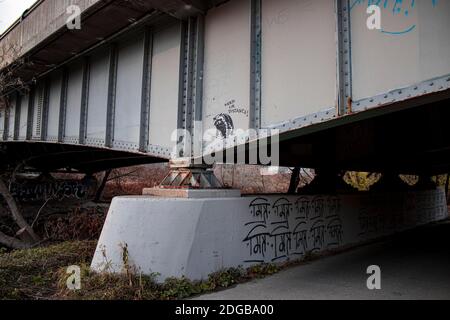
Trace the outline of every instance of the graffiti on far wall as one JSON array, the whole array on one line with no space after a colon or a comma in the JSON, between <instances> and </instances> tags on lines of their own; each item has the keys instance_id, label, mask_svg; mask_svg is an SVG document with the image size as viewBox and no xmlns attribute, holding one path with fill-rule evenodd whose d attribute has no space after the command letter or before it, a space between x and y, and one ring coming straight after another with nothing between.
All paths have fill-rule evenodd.
<instances>
[{"instance_id":1,"label":"graffiti on far wall","mask_svg":"<svg viewBox=\"0 0 450 320\"><path fill-rule=\"evenodd\" d=\"M29 180L22 182L15 182L10 185L10 191L14 198L21 202L45 201L49 199L61 200L70 198L81 200L85 199L90 195L90 191L95 185L95 181L90 179L86 179L84 180L63 180L37 181Z\"/></svg>"},{"instance_id":2,"label":"graffiti on far wall","mask_svg":"<svg viewBox=\"0 0 450 320\"><path fill-rule=\"evenodd\" d=\"M442 189L429 191L398 193L315 196L263 196L250 199L248 216L243 222L244 229L242 235L243 262L251 264L256 263L275 263L300 258L309 253L321 252L338 248L350 244L370 240L431 222L445 219L448 215L445 193Z\"/></svg>"},{"instance_id":3,"label":"graffiti on far wall","mask_svg":"<svg viewBox=\"0 0 450 320\"><path fill-rule=\"evenodd\" d=\"M374 236L391 233L409 226L413 226L419 224L425 224L432 221L445 218L448 212L444 193L432 191L418 193L408 193L400 198L398 194L384 195L374 195L364 200L361 205L358 216L359 226L359 236L363 238L370 238ZM383 204L389 203L389 209Z\"/></svg>"}]
</instances>

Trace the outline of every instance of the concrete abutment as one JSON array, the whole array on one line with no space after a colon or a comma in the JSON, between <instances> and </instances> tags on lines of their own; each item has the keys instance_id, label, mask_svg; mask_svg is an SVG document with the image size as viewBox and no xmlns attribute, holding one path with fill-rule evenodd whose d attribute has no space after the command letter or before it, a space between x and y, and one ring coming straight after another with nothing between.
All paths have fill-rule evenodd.
<instances>
[{"instance_id":1,"label":"concrete abutment","mask_svg":"<svg viewBox=\"0 0 450 320\"><path fill-rule=\"evenodd\" d=\"M280 263L290 260L297 260L309 254L361 243L432 222L448 219L447 203L444 190L438 190L384 193L362 193L350 195L259 195L238 197L233 191L218 198L217 192L208 191L202 196L175 198L148 196L118 197L113 200L91 266L93 270L100 271L121 272L123 268L123 246L127 246L129 262L144 274L158 274L158 282L170 277L186 277L192 280L206 279L211 273L233 267L246 267L262 263Z\"/></svg>"}]
</instances>

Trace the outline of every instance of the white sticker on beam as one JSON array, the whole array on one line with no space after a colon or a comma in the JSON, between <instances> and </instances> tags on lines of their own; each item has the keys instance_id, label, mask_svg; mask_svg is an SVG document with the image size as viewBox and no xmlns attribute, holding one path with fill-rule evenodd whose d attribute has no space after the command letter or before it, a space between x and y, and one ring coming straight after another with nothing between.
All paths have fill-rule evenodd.
<instances>
[{"instance_id":1,"label":"white sticker on beam","mask_svg":"<svg viewBox=\"0 0 450 320\"><path fill-rule=\"evenodd\" d=\"M215 127L215 119L226 119L228 127L236 129L248 129L249 125L250 85L250 68L251 30L250 1L234 0L209 11L205 19L204 89L203 104L203 125L204 131Z\"/></svg>"}]
</instances>

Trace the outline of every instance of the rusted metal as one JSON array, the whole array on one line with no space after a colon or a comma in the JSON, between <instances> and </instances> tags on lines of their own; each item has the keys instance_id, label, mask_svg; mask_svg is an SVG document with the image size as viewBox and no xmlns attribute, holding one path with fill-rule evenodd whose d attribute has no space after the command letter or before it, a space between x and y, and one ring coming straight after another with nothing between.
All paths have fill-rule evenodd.
<instances>
[{"instance_id":1,"label":"rusted metal","mask_svg":"<svg viewBox=\"0 0 450 320\"><path fill-rule=\"evenodd\" d=\"M348 97L347 100L347 110L349 111L346 111L350 114L353 113L352 108L352 104L353 102L352 97Z\"/></svg>"}]
</instances>

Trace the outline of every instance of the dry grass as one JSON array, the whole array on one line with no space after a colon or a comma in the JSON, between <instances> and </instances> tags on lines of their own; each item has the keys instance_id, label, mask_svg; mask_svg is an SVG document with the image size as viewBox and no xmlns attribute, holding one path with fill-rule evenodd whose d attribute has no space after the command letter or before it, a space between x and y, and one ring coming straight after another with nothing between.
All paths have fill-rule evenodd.
<instances>
[{"instance_id":1,"label":"dry grass","mask_svg":"<svg viewBox=\"0 0 450 320\"><path fill-rule=\"evenodd\" d=\"M79 242L66 242L56 245L45 247L23 250L17 250L10 253L0 253L0 299L56 299L58 277L58 271L63 267L67 267L74 264L89 263L92 258L96 245L96 241L83 241Z\"/></svg>"},{"instance_id":2,"label":"dry grass","mask_svg":"<svg viewBox=\"0 0 450 320\"><path fill-rule=\"evenodd\" d=\"M162 284L155 283L153 276L145 276L135 272L133 267L126 263L123 272L119 274L99 273L93 272L88 268L95 250L96 241L79 241L77 242L66 242L46 247L14 251L9 253L0 252L0 299L20 300L25 299L55 299L108 300L164 300L183 299L197 295L227 288L237 284L276 273L281 269L274 265L259 265L246 270L239 268L233 268L212 274L207 280L194 282L184 278L178 279L168 279ZM73 291L67 289L66 282L69 276L66 272L67 266L78 265L81 269L81 290Z\"/></svg>"}]
</instances>

